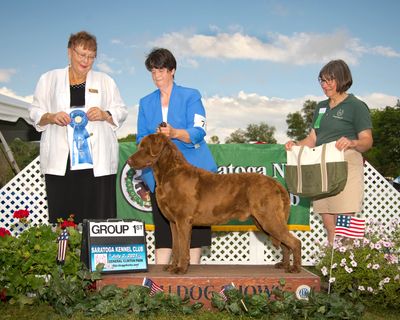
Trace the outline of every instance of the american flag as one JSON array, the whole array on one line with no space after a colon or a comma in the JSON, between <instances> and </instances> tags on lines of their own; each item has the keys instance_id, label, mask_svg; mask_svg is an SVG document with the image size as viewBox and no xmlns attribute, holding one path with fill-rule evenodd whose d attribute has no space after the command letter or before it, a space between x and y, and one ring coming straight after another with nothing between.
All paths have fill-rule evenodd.
<instances>
[{"instance_id":1,"label":"american flag","mask_svg":"<svg viewBox=\"0 0 400 320\"><path fill-rule=\"evenodd\" d=\"M57 262L57 263L62 264L64 264L66 256L66 252L68 243L69 235L67 230L65 228L61 233L59 237L57 239L58 243Z\"/></svg>"},{"instance_id":2,"label":"american flag","mask_svg":"<svg viewBox=\"0 0 400 320\"><path fill-rule=\"evenodd\" d=\"M152 296L156 294L158 292L163 292L163 289L153 281L150 279L146 277L143 279L143 283L142 285L150 289L150 296Z\"/></svg>"},{"instance_id":3,"label":"american flag","mask_svg":"<svg viewBox=\"0 0 400 320\"><path fill-rule=\"evenodd\" d=\"M219 293L222 297L224 301L227 301L227 298L225 294L225 291L230 290L236 287L235 286L232 282L231 284L223 286Z\"/></svg>"},{"instance_id":4,"label":"american flag","mask_svg":"<svg viewBox=\"0 0 400 320\"><path fill-rule=\"evenodd\" d=\"M344 215L338 215L337 218L336 224L335 235L339 235L352 238L362 238L364 237L365 229L365 219Z\"/></svg>"}]
</instances>

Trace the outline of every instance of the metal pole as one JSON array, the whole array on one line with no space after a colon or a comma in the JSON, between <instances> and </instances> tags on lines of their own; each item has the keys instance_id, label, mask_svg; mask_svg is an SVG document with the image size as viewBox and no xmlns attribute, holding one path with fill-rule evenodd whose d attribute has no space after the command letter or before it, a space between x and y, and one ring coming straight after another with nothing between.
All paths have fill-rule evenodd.
<instances>
[{"instance_id":1,"label":"metal pole","mask_svg":"<svg viewBox=\"0 0 400 320\"><path fill-rule=\"evenodd\" d=\"M14 172L17 174L21 171L20 170L13 156L12 150L11 150L6 141L0 130L0 140L4 147L6 155L7 156L10 163Z\"/></svg>"}]
</instances>

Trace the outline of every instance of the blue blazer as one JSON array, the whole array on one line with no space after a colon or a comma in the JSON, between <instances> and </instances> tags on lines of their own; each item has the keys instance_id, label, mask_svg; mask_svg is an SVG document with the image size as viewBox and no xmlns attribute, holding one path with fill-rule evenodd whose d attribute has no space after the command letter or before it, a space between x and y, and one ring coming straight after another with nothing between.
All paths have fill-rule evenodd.
<instances>
[{"instance_id":1,"label":"blue blazer","mask_svg":"<svg viewBox=\"0 0 400 320\"><path fill-rule=\"evenodd\" d=\"M191 143L186 143L177 139L172 140L188 161L188 162L197 167L205 169L213 172L217 172L217 166L207 145L204 139L206 134L205 127L205 110L201 100L201 95L197 90L178 86L174 82L170 98L167 121L171 126L177 129L185 129L189 134ZM163 121L162 117L161 96L160 90L157 90L152 93L142 98L139 103L138 123L137 144L146 136L150 134L155 133L158 126ZM154 192L155 186L155 181L152 170L147 168L142 171L142 178L152 192Z\"/></svg>"}]
</instances>

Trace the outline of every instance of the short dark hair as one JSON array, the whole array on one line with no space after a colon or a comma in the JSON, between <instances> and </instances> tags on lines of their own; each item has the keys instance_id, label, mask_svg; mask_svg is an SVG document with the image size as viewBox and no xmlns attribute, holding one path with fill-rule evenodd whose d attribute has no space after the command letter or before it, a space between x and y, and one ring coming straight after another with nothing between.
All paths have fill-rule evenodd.
<instances>
[{"instance_id":1,"label":"short dark hair","mask_svg":"<svg viewBox=\"0 0 400 320\"><path fill-rule=\"evenodd\" d=\"M340 60L333 60L327 63L321 70L319 74L319 80L328 80L335 79L337 84L337 92L342 93L346 92L351 86L353 82L351 72L348 66L344 61L339 59Z\"/></svg>"},{"instance_id":2,"label":"short dark hair","mask_svg":"<svg viewBox=\"0 0 400 320\"><path fill-rule=\"evenodd\" d=\"M87 49L93 51L97 53L97 41L95 36L85 31L80 31L74 34L71 34L68 43L68 48L74 48L78 46L83 46L84 49Z\"/></svg>"},{"instance_id":3,"label":"short dark hair","mask_svg":"<svg viewBox=\"0 0 400 320\"><path fill-rule=\"evenodd\" d=\"M162 48L154 48L147 56L145 61L145 65L148 71L150 71L154 68L158 69L165 68L167 68L170 72L174 69L176 70L177 65L176 60L174 56L168 49Z\"/></svg>"}]
</instances>

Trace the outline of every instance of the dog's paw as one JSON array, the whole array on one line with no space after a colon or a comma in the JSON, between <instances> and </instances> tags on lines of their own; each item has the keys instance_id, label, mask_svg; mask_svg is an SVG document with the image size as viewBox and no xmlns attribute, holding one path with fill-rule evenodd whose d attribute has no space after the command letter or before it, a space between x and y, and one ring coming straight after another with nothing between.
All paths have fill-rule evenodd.
<instances>
[{"instance_id":1,"label":"dog's paw","mask_svg":"<svg viewBox=\"0 0 400 320\"><path fill-rule=\"evenodd\" d=\"M168 265L166 265L163 267L163 271L165 271L172 272L173 269L177 267L171 264Z\"/></svg>"},{"instance_id":2,"label":"dog's paw","mask_svg":"<svg viewBox=\"0 0 400 320\"><path fill-rule=\"evenodd\" d=\"M188 267L182 267L177 266L170 268L170 270L169 271L174 274L186 274L188 269Z\"/></svg>"},{"instance_id":3,"label":"dog's paw","mask_svg":"<svg viewBox=\"0 0 400 320\"><path fill-rule=\"evenodd\" d=\"M301 271L301 266L297 266L293 265L294 266L290 266L288 269L288 270L285 271L288 273L300 273Z\"/></svg>"},{"instance_id":4,"label":"dog's paw","mask_svg":"<svg viewBox=\"0 0 400 320\"><path fill-rule=\"evenodd\" d=\"M276 263L274 266L275 268L280 269L286 269L284 270L288 269L289 265L286 264L282 262L278 262L280 263Z\"/></svg>"}]
</instances>

